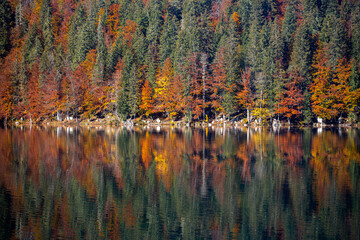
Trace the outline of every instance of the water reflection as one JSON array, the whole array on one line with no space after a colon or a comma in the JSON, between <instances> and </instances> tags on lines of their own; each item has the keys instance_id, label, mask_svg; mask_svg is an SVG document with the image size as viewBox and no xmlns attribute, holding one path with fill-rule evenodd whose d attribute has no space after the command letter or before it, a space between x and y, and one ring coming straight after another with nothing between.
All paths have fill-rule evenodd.
<instances>
[{"instance_id":1,"label":"water reflection","mask_svg":"<svg viewBox=\"0 0 360 240\"><path fill-rule=\"evenodd\" d=\"M317 130L290 131L238 128L228 129L152 128L125 129L121 128L34 127L30 128L0 129L0 239L13 238L23 239L58 238L171 239L191 239L196 238L229 239L247 238L252 239L275 238L298 239L359 239L360 213L360 146L359 131L351 129Z\"/></svg>"}]
</instances>

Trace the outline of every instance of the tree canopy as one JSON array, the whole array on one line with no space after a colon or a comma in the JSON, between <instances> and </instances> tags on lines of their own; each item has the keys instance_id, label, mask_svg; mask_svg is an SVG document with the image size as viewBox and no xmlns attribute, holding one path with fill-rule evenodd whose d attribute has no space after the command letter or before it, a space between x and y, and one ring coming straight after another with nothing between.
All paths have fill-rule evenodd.
<instances>
[{"instance_id":1,"label":"tree canopy","mask_svg":"<svg viewBox=\"0 0 360 240\"><path fill-rule=\"evenodd\" d=\"M55 118L60 115L86 119L114 114L124 119L143 117L184 118L199 121L221 117L230 119L265 120L276 118L293 122L312 122L318 117L330 122L336 122L339 117L356 120L359 113L360 64L359 45L360 3L351 0L335 1L261 0L252 1L172 0L79 0L33 0L27 1L5 0L1 2L0 33L0 103L0 121L9 121L23 118L38 121Z\"/></svg>"}]
</instances>

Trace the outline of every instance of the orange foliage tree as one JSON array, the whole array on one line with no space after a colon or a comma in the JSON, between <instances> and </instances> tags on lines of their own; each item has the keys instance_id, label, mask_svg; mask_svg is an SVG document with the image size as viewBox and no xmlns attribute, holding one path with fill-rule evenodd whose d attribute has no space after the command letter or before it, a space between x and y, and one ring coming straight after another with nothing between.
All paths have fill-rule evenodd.
<instances>
[{"instance_id":1,"label":"orange foliage tree","mask_svg":"<svg viewBox=\"0 0 360 240\"><path fill-rule=\"evenodd\" d=\"M111 39L112 40L116 39L119 31L119 21L120 17L119 12L119 4L112 4L109 8L109 10L106 25L107 31Z\"/></svg>"},{"instance_id":2,"label":"orange foliage tree","mask_svg":"<svg viewBox=\"0 0 360 240\"><path fill-rule=\"evenodd\" d=\"M340 115L347 114L351 103L351 99L348 97L351 95L350 90L351 88L349 82L351 71L351 64L344 58L339 60L335 70L335 75L333 79L333 81L330 88L330 94L335 97L333 105L333 107L336 111L337 115L336 116Z\"/></svg>"},{"instance_id":3,"label":"orange foliage tree","mask_svg":"<svg viewBox=\"0 0 360 240\"><path fill-rule=\"evenodd\" d=\"M27 95L26 114L29 118L32 123L33 120L38 121L42 117L44 108L43 110L44 105L42 104L43 100L43 93L39 84L39 78L40 74L39 69L39 61L35 61L32 67L31 74L29 81L27 85Z\"/></svg>"},{"instance_id":4,"label":"orange foliage tree","mask_svg":"<svg viewBox=\"0 0 360 240\"><path fill-rule=\"evenodd\" d=\"M123 35L125 42L127 42L129 46L131 46L134 33L135 33L137 26L138 25L134 22L130 20L126 20L125 26L120 30L122 30L121 32Z\"/></svg>"},{"instance_id":5,"label":"orange foliage tree","mask_svg":"<svg viewBox=\"0 0 360 240\"><path fill-rule=\"evenodd\" d=\"M12 96L12 92L13 90L11 82L11 61L3 61L5 62L1 62L0 67L0 104L0 122L2 119L5 123L10 119L13 105Z\"/></svg>"},{"instance_id":6,"label":"orange foliage tree","mask_svg":"<svg viewBox=\"0 0 360 240\"><path fill-rule=\"evenodd\" d=\"M289 122L289 124L291 119L297 118L301 115L302 103L304 100L303 94L302 93L298 86L303 81L301 77L297 72L293 72L288 79L288 80L285 84L285 89L281 92L277 110L275 112L276 114L280 114L287 118Z\"/></svg>"},{"instance_id":7,"label":"orange foliage tree","mask_svg":"<svg viewBox=\"0 0 360 240\"><path fill-rule=\"evenodd\" d=\"M148 80L146 80L142 89L141 96L141 103L139 107L141 111L142 110L145 113L146 117L150 117L149 116L152 112L154 108L154 101L152 97L152 89Z\"/></svg>"},{"instance_id":8,"label":"orange foliage tree","mask_svg":"<svg viewBox=\"0 0 360 240\"><path fill-rule=\"evenodd\" d=\"M326 65L326 58L324 49L320 45L315 56L315 60L313 64L313 68L315 69L313 82L310 85L310 90L312 94L311 98L313 111L315 115L321 118L330 120L333 114L330 108L331 108L332 101L329 97L330 82L331 72L331 68Z\"/></svg>"},{"instance_id":9,"label":"orange foliage tree","mask_svg":"<svg viewBox=\"0 0 360 240\"><path fill-rule=\"evenodd\" d=\"M326 66L326 62L324 50L320 47L317 51L314 62L313 67L315 70L314 77L313 81L310 86L310 90L312 94L311 98L313 111L317 116L326 119L331 119L332 114L330 108L332 103L330 99L329 100L329 95L328 91L330 87L330 67Z\"/></svg>"},{"instance_id":10,"label":"orange foliage tree","mask_svg":"<svg viewBox=\"0 0 360 240\"><path fill-rule=\"evenodd\" d=\"M102 109L102 101L104 98L102 87L98 85L94 82L93 71L96 60L96 54L95 50L91 50L87 55L86 60L82 63L79 66L75 71L74 75L76 79L80 84L81 88L80 91L83 92L83 96L82 101L79 108L80 112L84 114L88 119L94 115L98 114Z\"/></svg>"},{"instance_id":11,"label":"orange foliage tree","mask_svg":"<svg viewBox=\"0 0 360 240\"><path fill-rule=\"evenodd\" d=\"M185 105L185 99L182 93L183 93L183 85L181 77L179 75L175 75L174 79L173 80L170 85L169 98L169 102L168 100L167 106L170 118L176 117L184 113Z\"/></svg>"},{"instance_id":12,"label":"orange foliage tree","mask_svg":"<svg viewBox=\"0 0 360 240\"><path fill-rule=\"evenodd\" d=\"M55 70L52 70L47 76L46 80L46 84L42 85L41 89L44 94L44 102L42 103L44 106L44 114L49 117L53 115L60 110L61 106L60 95L60 82L57 81L55 75L56 75Z\"/></svg>"},{"instance_id":13,"label":"orange foliage tree","mask_svg":"<svg viewBox=\"0 0 360 240\"><path fill-rule=\"evenodd\" d=\"M216 116L220 115L225 114L225 110L223 106L224 96L225 92L230 90L226 85L226 72L225 59L224 48L222 48L216 53L216 57L214 63L213 63L211 68L213 73L207 88L210 92L210 104L214 111Z\"/></svg>"},{"instance_id":14,"label":"orange foliage tree","mask_svg":"<svg viewBox=\"0 0 360 240\"><path fill-rule=\"evenodd\" d=\"M351 66L343 59L340 60L334 72L326 63L328 58L325 54L325 49L320 46L315 56L315 60L313 66L315 70L314 79L310 86L312 105L313 111L318 117L329 120L337 118L341 116L347 112L349 101L348 97L350 93L349 79Z\"/></svg>"}]
</instances>

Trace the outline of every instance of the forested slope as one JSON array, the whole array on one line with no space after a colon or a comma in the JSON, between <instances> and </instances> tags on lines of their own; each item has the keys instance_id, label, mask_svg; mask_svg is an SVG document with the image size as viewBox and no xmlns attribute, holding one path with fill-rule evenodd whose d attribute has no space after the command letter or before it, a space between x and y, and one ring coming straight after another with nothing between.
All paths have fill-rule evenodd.
<instances>
[{"instance_id":1,"label":"forested slope","mask_svg":"<svg viewBox=\"0 0 360 240\"><path fill-rule=\"evenodd\" d=\"M359 61L360 57L360 2L355 0L222 0L216 1L204 0L31 0L1 0L0 29L1 33L0 46L0 117L3 122L22 118L34 121L69 116L80 118L104 117L112 113L122 118L152 117L187 118L195 121L222 116L229 118L248 118L266 120L272 118L308 123L319 117L330 122L337 122L340 117L355 121L359 113L360 93Z\"/></svg>"}]
</instances>

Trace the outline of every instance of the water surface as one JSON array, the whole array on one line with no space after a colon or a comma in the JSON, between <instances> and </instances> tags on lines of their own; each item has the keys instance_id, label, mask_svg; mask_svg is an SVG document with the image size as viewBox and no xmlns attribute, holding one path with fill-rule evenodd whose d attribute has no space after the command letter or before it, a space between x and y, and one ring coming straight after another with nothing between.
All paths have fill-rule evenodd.
<instances>
[{"instance_id":1,"label":"water surface","mask_svg":"<svg viewBox=\"0 0 360 240\"><path fill-rule=\"evenodd\" d=\"M281 131L238 129L193 129L159 128L151 129L44 127L0 129L0 239L14 238L19 239L166 239L360 239L360 135L356 129L288 130Z\"/></svg>"}]
</instances>

